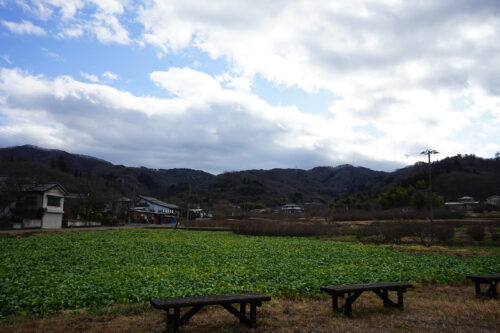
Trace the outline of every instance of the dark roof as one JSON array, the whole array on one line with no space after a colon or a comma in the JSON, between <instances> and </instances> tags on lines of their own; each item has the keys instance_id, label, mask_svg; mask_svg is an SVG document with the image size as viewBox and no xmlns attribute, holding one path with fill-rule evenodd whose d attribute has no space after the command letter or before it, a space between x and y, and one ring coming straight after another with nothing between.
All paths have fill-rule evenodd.
<instances>
[{"instance_id":1,"label":"dark roof","mask_svg":"<svg viewBox=\"0 0 500 333\"><path fill-rule=\"evenodd\" d=\"M126 197L120 197L122 198L115 199L114 202L131 202L132 200Z\"/></svg>"},{"instance_id":2,"label":"dark roof","mask_svg":"<svg viewBox=\"0 0 500 333\"><path fill-rule=\"evenodd\" d=\"M86 197L89 197L90 194L88 193L68 193L70 194L66 195L66 198L73 199L82 199Z\"/></svg>"},{"instance_id":3,"label":"dark roof","mask_svg":"<svg viewBox=\"0 0 500 333\"><path fill-rule=\"evenodd\" d=\"M45 192L55 187L59 187L59 189L64 193L62 194L66 195L70 193L61 185L56 183L49 183L47 184L24 184L22 188L22 191L27 192Z\"/></svg>"},{"instance_id":4,"label":"dark roof","mask_svg":"<svg viewBox=\"0 0 500 333\"><path fill-rule=\"evenodd\" d=\"M156 198L139 195L138 197L142 199L150 202L157 205L173 209L179 209L179 207L177 205L166 203L157 199Z\"/></svg>"}]
</instances>

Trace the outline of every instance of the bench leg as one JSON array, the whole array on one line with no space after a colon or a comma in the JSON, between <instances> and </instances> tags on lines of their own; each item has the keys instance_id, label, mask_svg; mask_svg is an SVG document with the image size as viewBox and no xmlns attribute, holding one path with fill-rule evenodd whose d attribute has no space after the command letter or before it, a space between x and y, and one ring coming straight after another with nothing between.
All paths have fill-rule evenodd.
<instances>
[{"instance_id":1,"label":"bench leg","mask_svg":"<svg viewBox=\"0 0 500 333\"><path fill-rule=\"evenodd\" d=\"M361 295L362 291L359 291L352 294L350 293L344 293L344 297L345 301L343 306L339 308L338 301L338 296L340 295L335 294L331 294L332 298L332 307L334 312L344 312L344 315L348 317L352 317L352 305L359 296Z\"/></svg>"},{"instance_id":2,"label":"bench leg","mask_svg":"<svg viewBox=\"0 0 500 333\"><path fill-rule=\"evenodd\" d=\"M351 295L350 293L346 293L344 297L345 297L344 311L344 315L348 317L352 317L352 300Z\"/></svg>"},{"instance_id":3,"label":"bench leg","mask_svg":"<svg viewBox=\"0 0 500 333\"><path fill-rule=\"evenodd\" d=\"M250 320L251 328L255 328L257 327L256 322L256 310L257 304L254 302L251 303L250 314Z\"/></svg>"},{"instance_id":4,"label":"bench leg","mask_svg":"<svg viewBox=\"0 0 500 333\"><path fill-rule=\"evenodd\" d=\"M475 290L476 296L480 296L482 294L481 291L480 286L480 282L476 281L474 281L475 285Z\"/></svg>"},{"instance_id":5,"label":"bench leg","mask_svg":"<svg viewBox=\"0 0 500 333\"><path fill-rule=\"evenodd\" d=\"M177 331L179 331L180 323L180 307L175 307L174 316L175 328L176 326Z\"/></svg>"},{"instance_id":6,"label":"bench leg","mask_svg":"<svg viewBox=\"0 0 500 333\"><path fill-rule=\"evenodd\" d=\"M179 332L180 313L180 309L181 308L178 307L174 308L168 308L167 310L166 327L166 331L169 333L175 333Z\"/></svg>"},{"instance_id":7,"label":"bench leg","mask_svg":"<svg viewBox=\"0 0 500 333\"><path fill-rule=\"evenodd\" d=\"M497 298L497 288L495 280L490 283L490 285L486 292L486 295L491 298Z\"/></svg>"},{"instance_id":8,"label":"bench leg","mask_svg":"<svg viewBox=\"0 0 500 333\"><path fill-rule=\"evenodd\" d=\"M343 311L343 307L340 307L339 309L338 302L338 296L336 295L332 295L332 303L333 311L339 313Z\"/></svg>"},{"instance_id":9,"label":"bench leg","mask_svg":"<svg viewBox=\"0 0 500 333\"><path fill-rule=\"evenodd\" d=\"M185 325L189 320L191 317L195 315L198 311L202 309L203 306L199 305L193 307L183 315L180 319L179 327L180 326Z\"/></svg>"},{"instance_id":10,"label":"bench leg","mask_svg":"<svg viewBox=\"0 0 500 333\"><path fill-rule=\"evenodd\" d=\"M173 321L173 314L174 310L170 308L166 310L166 332L168 333L172 333L174 332Z\"/></svg>"},{"instance_id":11,"label":"bench leg","mask_svg":"<svg viewBox=\"0 0 500 333\"><path fill-rule=\"evenodd\" d=\"M222 303L221 306L225 308L225 309L236 317L240 320L240 323L242 323L252 328L252 308L253 310L253 318L255 324L255 308L256 304L255 303L251 303L251 318L249 319L239 311L236 309L230 304Z\"/></svg>"},{"instance_id":12,"label":"bench leg","mask_svg":"<svg viewBox=\"0 0 500 333\"><path fill-rule=\"evenodd\" d=\"M384 307L389 307L394 304L391 302L390 301L388 297L388 291L389 290L385 289L383 291L384 298L383 296L383 303Z\"/></svg>"},{"instance_id":13,"label":"bench leg","mask_svg":"<svg viewBox=\"0 0 500 333\"><path fill-rule=\"evenodd\" d=\"M240 314L245 317L246 317L246 304L247 303L243 302L241 303L240 304ZM244 324L244 322L241 318L240 320L240 324Z\"/></svg>"},{"instance_id":14,"label":"bench leg","mask_svg":"<svg viewBox=\"0 0 500 333\"><path fill-rule=\"evenodd\" d=\"M397 305L399 308L403 308L404 307L403 296L403 292L402 290L398 290L397 293L398 297L398 301Z\"/></svg>"},{"instance_id":15,"label":"bench leg","mask_svg":"<svg viewBox=\"0 0 500 333\"><path fill-rule=\"evenodd\" d=\"M350 293L344 293L345 302L343 307L344 315L348 317L352 317L352 305L359 296L361 295L362 291L359 291L352 294ZM342 311L342 308L339 310Z\"/></svg>"},{"instance_id":16,"label":"bench leg","mask_svg":"<svg viewBox=\"0 0 500 333\"><path fill-rule=\"evenodd\" d=\"M397 290L398 298L398 303L394 303L388 296L388 290L386 289L381 290L373 289L373 292L383 300L383 303L384 307L397 307L402 308L403 306L403 292L406 290L400 289Z\"/></svg>"}]
</instances>

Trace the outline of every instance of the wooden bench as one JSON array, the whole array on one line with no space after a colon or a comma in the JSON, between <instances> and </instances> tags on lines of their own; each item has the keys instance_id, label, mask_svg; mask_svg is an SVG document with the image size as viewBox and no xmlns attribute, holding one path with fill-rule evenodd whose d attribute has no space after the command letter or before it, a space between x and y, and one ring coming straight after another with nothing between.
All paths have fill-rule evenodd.
<instances>
[{"instance_id":1,"label":"wooden bench","mask_svg":"<svg viewBox=\"0 0 500 333\"><path fill-rule=\"evenodd\" d=\"M403 308L403 294L407 288L413 287L411 284L395 282L387 282L385 283L359 284L340 286L329 286L321 287L320 289L332 296L333 312L342 312L343 310L345 316L352 317L352 305L359 296L365 291L372 291L383 300L384 307L392 307ZM388 298L388 291L396 291L398 296L398 300L396 304ZM342 297L345 299L345 303L343 307L339 307L338 302L338 297Z\"/></svg>"},{"instance_id":2,"label":"wooden bench","mask_svg":"<svg viewBox=\"0 0 500 333\"><path fill-rule=\"evenodd\" d=\"M240 320L240 323L245 324L251 328L256 328L256 307L260 307L263 301L268 301L272 299L268 296L260 293L247 293L243 294L236 294L220 295L174 298L153 299L149 301L153 307L166 311L166 326L167 332L179 332L179 327L187 323L190 318L200 310L203 306L212 305L220 305ZM192 307L181 318L180 314L180 309L183 307ZM247 302L250 306L250 319L246 314L246 308ZM235 302L240 304L239 311L232 306Z\"/></svg>"},{"instance_id":3,"label":"wooden bench","mask_svg":"<svg viewBox=\"0 0 500 333\"><path fill-rule=\"evenodd\" d=\"M491 298L497 298L497 285L500 280L500 273L493 274L475 275L470 275L466 276L467 279L471 279L475 284L475 290L477 296L486 294L485 295ZM489 288L487 289L486 293L481 292L480 285L482 283L489 284Z\"/></svg>"}]
</instances>

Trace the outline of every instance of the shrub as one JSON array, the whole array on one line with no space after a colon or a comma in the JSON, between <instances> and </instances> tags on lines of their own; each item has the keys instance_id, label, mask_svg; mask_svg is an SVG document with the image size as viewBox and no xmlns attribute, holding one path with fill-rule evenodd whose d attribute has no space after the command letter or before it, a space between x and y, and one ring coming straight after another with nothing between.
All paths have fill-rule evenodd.
<instances>
[{"instance_id":1,"label":"shrub","mask_svg":"<svg viewBox=\"0 0 500 333\"><path fill-rule=\"evenodd\" d=\"M472 226L468 226L466 230L466 234L476 241L480 241L484 240L485 236L485 231L483 226L479 225L470 225Z\"/></svg>"},{"instance_id":2,"label":"shrub","mask_svg":"<svg viewBox=\"0 0 500 333\"><path fill-rule=\"evenodd\" d=\"M402 242L403 238L408 237L415 237L420 243L425 244L430 236L430 227L428 223L397 221L394 222L375 222L367 226L362 226L355 229L355 234L358 239L363 239L367 240L368 238L373 241L382 241L386 243L393 243L398 244Z\"/></svg>"},{"instance_id":3,"label":"shrub","mask_svg":"<svg viewBox=\"0 0 500 333\"><path fill-rule=\"evenodd\" d=\"M496 231L494 227L495 226L490 225L489 228L488 227L492 240L496 242L497 241L500 239L500 232Z\"/></svg>"},{"instance_id":4,"label":"shrub","mask_svg":"<svg viewBox=\"0 0 500 333\"><path fill-rule=\"evenodd\" d=\"M443 242L446 241L450 240L453 238L455 231L453 226L436 226L435 230L435 234L438 240Z\"/></svg>"},{"instance_id":5,"label":"shrub","mask_svg":"<svg viewBox=\"0 0 500 333\"><path fill-rule=\"evenodd\" d=\"M283 236L306 237L327 235L331 235L335 233L335 226L331 224L312 223L292 222L273 221L248 220L244 221L241 221L232 225L233 232L239 234L261 236Z\"/></svg>"},{"instance_id":6,"label":"shrub","mask_svg":"<svg viewBox=\"0 0 500 333\"><path fill-rule=\"evenodd\" d=\"M361 226L356 228L354 232L356 237L359 239L368 237L372 236L377 235L379 234L379 230L376 226L370 225L366 225L368 226Z\"/></svg>"},{"instance_id":7,"label":"shrub","mask_svg":"<svg viewBox=\"0 0 500 333\"><path fill-rule=\"evenodd\" d=\"M429 223L423 222L410 222L409 224L408 222L408 227L411 231L411 233L421 244L426 245L429 243L429 239L431 236L431 227Z\"/></svg>"},{"instance_id":8,"label":"shrub","mask_svg":"<svg viewBox=\"0 0 500 333\"><path fill-rule=\"evenodd\" d=\"M403 237L411 236L412 232L411 228L408 228L408 224L404 222L389 222L381 224L380 232L384 238L387 243L393 243L400 244Z\"/></svg>"}]
</instances>

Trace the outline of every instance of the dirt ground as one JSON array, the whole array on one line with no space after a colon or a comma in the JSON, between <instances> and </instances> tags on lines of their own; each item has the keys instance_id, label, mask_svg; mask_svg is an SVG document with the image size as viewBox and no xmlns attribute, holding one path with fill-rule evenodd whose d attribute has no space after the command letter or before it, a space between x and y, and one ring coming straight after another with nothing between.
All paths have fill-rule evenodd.
<instances>
[{"instance_id":1,"label":"dirt ground","mask_svg":"<svg viewBox=\"0 0 500 333\"><path fill-rule=\"evenodd\" d=\"M500 299L476 298L472 283L465 282L454 285L433 285L417 286L405 293L405 310L383 308L381 300L372 293L364 292L353 305L353 318L347 318L340 314L334 314L331 309L331 299L327 295L298 299L275 298L257 310L257 329L251 330L239 324L237 319L220 306L206 307L181 328L181 332L371 332L500 332ZM161 332L165 330L164 312L141 305L133 305L90 311L69 311L43 318L9 318L0 323L0 332Z\"/></svg>"}]
</instances>

